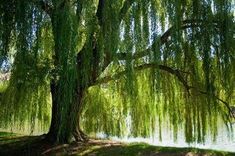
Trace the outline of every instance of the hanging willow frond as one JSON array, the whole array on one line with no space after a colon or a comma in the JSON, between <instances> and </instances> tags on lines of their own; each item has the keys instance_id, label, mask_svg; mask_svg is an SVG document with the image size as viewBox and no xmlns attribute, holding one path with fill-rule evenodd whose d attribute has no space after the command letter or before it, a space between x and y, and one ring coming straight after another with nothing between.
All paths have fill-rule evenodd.
<instances>
[{"instance_id":1,"label":"hanging willow frond","mask_svg":"<svg viewBox=\"0 0 235 156\"><path fill-rule=\"evenodd\" d=\"M235 70L234 7L234 2L230 0L221 1L217 0L128 0L89 0L85 1L47 0L20 1L12 0L2 0L0 4L0 59L14 54L14 59L9 86L1 97L0 125L4 127L23 127L25 122L30 121L33 130L36 120L46 128L49 124L51 102L56 110L56 141L65 141L73 131L77 119L80 115L80 108L83 107L83 128L91 133L103 132L108 135L153 136L155 132L159 133L159 138L162 138L162 128L167 126L173 130L175 141L181 128L184 130L186 142L204 142L207 135L212 134L216 139L218 124L223 124L227 126L231 119L231 107L234 102ZM222 117L224 123L219 123Z\"/></svg>"}]
</instances>

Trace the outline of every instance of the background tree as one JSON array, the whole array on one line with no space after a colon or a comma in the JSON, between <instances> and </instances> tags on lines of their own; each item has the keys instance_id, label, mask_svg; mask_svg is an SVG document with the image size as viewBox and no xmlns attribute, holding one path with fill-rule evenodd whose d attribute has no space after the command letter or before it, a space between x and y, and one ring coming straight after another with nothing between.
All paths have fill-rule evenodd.
<instances>
[{"instance_id":1,"label":"background tree","mask_svg":"<svg viewBox=\"0 0 235 156\"><path fill-rule=\"evenodd\" d=\"M205 140L205 136L209 129L207 124L211 123L211 131L216 137L218 116L222 116L226 125L229 120L230 103L234 101L234 16L233 1L227 0L203 0L199 1L183 0L179 1L137 0L120 1L112 0L107 1L101 0L60 0L6 1L2 0L0 4L0 14L1 56L6 56L14 52L14 61L10 83L4 94L4 98L1 103L1 125L7 126L18 122L20 127L23 121L31 121L33 126L36 119L49 123L48 102L51 93L52 110L51 123L47 138L53 142L68 142L73 135L77 140L85 140L86 138L80 127L81 108L85 102L88 109L89 105L84 98L91 86L109 82L114 80L122 85L118 87L123 95L124 102L122 106L118 107L123 112L122 117L131 116L133 134L145 136L150 134L148 129L154 129L156 121L151 115L156 115L157 109L156 101L149 105L137 103L141 88L144 92L149 88L147 100L164 99L164 107L175 132L179 131L177 125L182 122L185 126L186 142L196 141L200 142ZM139 88L138 86L142 80L147 83L145 87ZM100 112L87 113L96 116ZM93 105L96 110L101 105ZM177 114L183 112L182 117ZM141 78L137 78L140 73Z\"/></svg>"}]
</instances>

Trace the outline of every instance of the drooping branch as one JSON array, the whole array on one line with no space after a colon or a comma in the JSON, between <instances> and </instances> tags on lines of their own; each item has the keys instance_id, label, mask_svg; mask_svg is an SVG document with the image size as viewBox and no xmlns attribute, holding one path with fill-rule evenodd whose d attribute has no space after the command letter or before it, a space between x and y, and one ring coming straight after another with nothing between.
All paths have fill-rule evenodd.
<instances>
[{"instance_id":1,"label":"drooping branch","mask_svg":"<svg viewBox=\"0 0 235 156\"><path fill-rule=\"evenodd\" d=\"M178 79L183 85L187 91L188 93L189 91L189 89L193 87L189 86L187 82L184 78L181 73L186 73L188 72L183 72L178 69L174 69L171 67L165 65L161 65L154 63L149 63L147 64L140 65L134 68L135 71L139 71L150 68L156 68L160 70L164 71L177 77ZM120 78L126 74L127 72L128 71L123 71L111 76L107 76L96 80L92 85L92 86L104 83L108 83L110 81L116 80Z\"/></svg>"},{"instance_id":2,"label":"drooping branch","mask_svg":"<svg viewBox=\"0 0 235 156\"><path fill-rule=\"evenodd\" d=\"M225 105L229 112L232 117L235 118L233 111L228 103L216 95L210 94L208 92L204 91L201 90L196 87L192 86L189 85L187 81L186 81L182 75L182 73L186 73L188 72L183 72L178 69L174 69L171 67L163 65L159 65L155 63L148 63L150 64L145 64L135 67L134 68L135 71L139 71L150 68L158 68L158 69L166 72L175 76L182 84L188 93L189 93L190 89L193 89L199 93L202 94L211 96L217 100ZM107 76L99 79L94 82L91 86L93 86L105 83L119 79L127 73L127 71L123 71L111 76Z\"/></svg>"},{"instance_id":3,"label":"drooping branch","mask_svg":"<svg viewBox=\"0 0 235 156\"><path fill-rule=\"evenodd\" d=\"M219 102L223 103L228 110L231 117L235 119L235 115L233 110L231 109L230 104L223 100L219 97L216 95L209 93L205 91L200 90L197 88L193 86L189 86L188 85L189 89L193 89L200 93L201 94L207 95L212 97L219 101Z\"/></svg>"},{"instance_id":4,"label":"drooping branch","mask_svg":"<svg viewBox=\"0 0 235 156\"><path fill-rule=\"evenodd\" d=\"M117 60L127 60L128 58L135 59L141 58L146 56L149 55L155 45L156 44L160 44L160 46L161 46L168 42L172 33L175 29L175 26L171 26L160 38L156 38L153 43L150 47L141 52L134 53L132 56L127 56L130 54L124 53L118 53L116 57L119 59ZM209 95L209 93L205 91L199 90L195 87L189 85L182 75L182 73L180 70L171 68L167 66L155 64L143 64L145 65L141 65L134 68L136 71L145 69L150 68L157 68L161 70L165 71L177 77L178 79L183 85L189 94L189 90L192 89L193 89L202 94ZM202 26L202 20L183 20L182 23L181 29L183 30L185 29L198 27ZM98 85L96 84L106 83L110 81L118 79L126 73L126 71L122 71L122 72L116 74L112 76L102 77L104 78L99 79L93 84L91 85ZM235 117L232 113L232 111L228 103L218 97L219 96L213 95L213 97L224 104L232 115L235 119ZM218 25L217 25L219 21L214 20L213 22L215 26L215 30L216 29Z\"/></svg>"}]
</instances>

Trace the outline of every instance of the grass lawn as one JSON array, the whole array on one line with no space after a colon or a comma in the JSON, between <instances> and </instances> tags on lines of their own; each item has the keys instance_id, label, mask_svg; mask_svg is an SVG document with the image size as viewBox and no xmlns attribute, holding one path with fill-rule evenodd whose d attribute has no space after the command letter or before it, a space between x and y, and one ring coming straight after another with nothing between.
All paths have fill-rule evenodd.
<instances>
[{"instance_id":1,"label":"grass lawn","mask_svg":"<svg viewBox=\"0 0 235 156\"><path fill-rule=\"evenodd\" d=\"M86 143L76 143L57 145L52 145L48 143L44 140L44 136L19 136L13 133L0 132L0 156L4 156L4 155L8 156L12 155L17 156L23 155L34 156L40 155L51 156L55 155L56 156L70 155L77 156L138 156L235 156L235 153L224 152L209 150L198 149L192 148L182 148L164 147L160 147L154 146L144 143L134 143L128 144L120 142L108 140L97 140L93 139Z\"/></svg>"}]
</instances>

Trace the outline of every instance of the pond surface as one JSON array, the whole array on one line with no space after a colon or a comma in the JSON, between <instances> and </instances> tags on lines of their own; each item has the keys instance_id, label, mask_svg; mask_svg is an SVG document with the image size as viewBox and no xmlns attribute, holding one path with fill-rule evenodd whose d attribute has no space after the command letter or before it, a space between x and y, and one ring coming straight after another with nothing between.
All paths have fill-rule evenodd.
<instances>
[{"instance_id":1,"label":"pond surface","mask_svg":"<svg viewBox=\"0 0 235 156\"><path fill-rule=\"evenodd\" d=\"M171 130L167 129L162 129L162 140L161 142L159 138L157 134L156 137L150 138L138 138L126 137L122 138L114 137L109 138L115 140L120 141L127 142L131 143L132 142L145 142L153 145L160 146L180 147L195 147L205 149L211 149L215 150L224 151L235 152L235 122L233 125L233 132L228 132L225 126L220 126L218 130L218 134L214 143L209 135L207 138L205 144L196 144L196 143L188 145L184 140L184 136L183 132L179 132L177 142L174 142L173 132ZM98 136L100 137L104 137L106 135L99 134Z\"/></svg>"}]
</instances>

